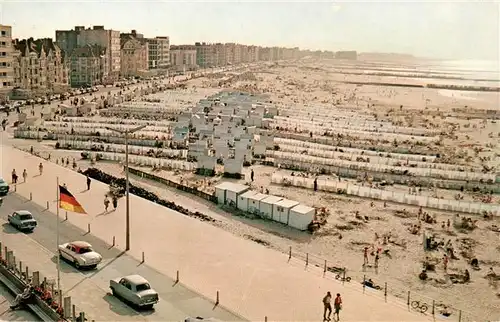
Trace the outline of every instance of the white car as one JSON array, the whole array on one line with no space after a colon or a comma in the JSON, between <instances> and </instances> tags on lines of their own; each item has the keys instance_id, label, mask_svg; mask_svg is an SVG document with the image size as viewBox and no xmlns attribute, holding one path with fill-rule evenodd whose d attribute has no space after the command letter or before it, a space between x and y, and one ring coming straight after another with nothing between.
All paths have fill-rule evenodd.
<instances>
[{"instance_id":1,"label":"white car","mask_svg":"<svg viewBox=\"0 0 500 322\"><path fill-rule=\"evenodd\" d=\"M102 260L102 256L98 253L93 250L91 244L84 241L75 241L73 242L65 243L59 246L59 256L64 259L74 264L77 269L82 268L95 268Z\"/></svg>"}]
</instances>

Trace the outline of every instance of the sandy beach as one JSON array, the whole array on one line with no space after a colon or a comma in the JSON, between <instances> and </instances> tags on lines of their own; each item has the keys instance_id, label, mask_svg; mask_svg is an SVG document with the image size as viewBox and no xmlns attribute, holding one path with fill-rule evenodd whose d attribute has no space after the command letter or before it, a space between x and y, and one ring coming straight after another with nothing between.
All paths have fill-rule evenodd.
<instances>
[{"instance_id":1,"label":"sandy beach","mask_svg":"<svg viewBox=\"0 0 500 322\"><path fill-rule=\"evenodd\" d=\"M424 295L429 304L434 299L439 306L452 308L452 319L458 320L458 311L462 309L462 321L500 319L500 292L497 288L500 270L500 219L496 216L461 213L446 211L343 195L270 182L273 175L317 178L321 180L340 180L336 174L326 174L267 166L257 162L250 167L244 167L244 180L230 180L219 177L207 178L180 171L156 170L154 174L175 181L201 186L206 192L213 192L213 186L219 181L236 181L251 185L255 190L268 189L270 194L281 196L318 208L325 208L329 214L324 224L313 234L297 231L279 224L232 214L226 209L217 208L193 197L190 206L224 219L221 228L245 238L254 238L265 242L271 248L288 253L290 246L296 253L307 253L321 261L326 260L335 266L347 268L350 276L357 282L368 276L379 284L388 283L389 292L404 299L408 290ZM335 117L326 115L333 112L337 117L338 126L343 113L350 123L384 122L404 128L434 131L439 134L426 136L430 143L415 135L397 141L397 148L428 150L432 155L439 154L438 164L462 167L456 171L497 175L500 164L500 121L483 117L475 118L463 116L489 110L499 111L500 92L469 92L437 89L348 84L344 82L435 83L442 81L391 76L366 76L331 73L332 69L342 70L335 61L303 61L284 62L251 72L222 88L268 95L269 99L294 126L272 125L269 131L298 134L295 128L307 119L318 129L331 128L333 132L340 130L330 123ZM187 89L176 93L158 94L154 97L168 95L178 108L183 108L220 90L213 78L203 77L187 81ZM486 191L454 190L426 186L419 189L418 195L453 200L484 202L490 205L500 205L500 196ZM52 160L70 156L78 159L78 167L84 169L91 165L86 161L79 161L80 151L54 150L55 141L37 142L11 138L8 143L27 150L31 145L44 156L51 152ZM363 138L347 128L344 137L333 136L339 141L344 140L366 144L366 152L371 146L396 145L388 134L379 137ZM167 198L179 197L181 201L190 198L133 176L133 183L162 194ZM122 165L97 161L96 167L116 176L123 176ZM384 190L406 193L419 186L408 184L386 184ZM435 251L424 251L422 233L442 243ZM344 182L375 187L375 182L366 178L339 178ZM429 271L427 280L418 279L424 263L433 263L434 269ZM474 227L466 229L461 228L462 217L474 220ZM366 246L369 251L368 260L370 265L363 266L363 251ZM377 249L383 250L377 268L373 267ZM466 269L470 274L470 281L462 283L460 279ZM280 152L291 150L291 144L278 144ZM473 258L479 261L479 270L472 269L470 263ZM446 268L442 257L451 252L452 256ZM497 273L496 277L485 277L491 268ZM252 183L249 178L251 169L256 174ZM137 167L144 171L153 172L151 168ZM320 134L314 134L314 138L328 137ZM357 62L356 68L363 69L362 64ZM426 214L433 220L425 222ZM311 155L311 151L306 150L304 155ZM306 138L310 131L303 131Z\"/></svg>"}]
</instances>

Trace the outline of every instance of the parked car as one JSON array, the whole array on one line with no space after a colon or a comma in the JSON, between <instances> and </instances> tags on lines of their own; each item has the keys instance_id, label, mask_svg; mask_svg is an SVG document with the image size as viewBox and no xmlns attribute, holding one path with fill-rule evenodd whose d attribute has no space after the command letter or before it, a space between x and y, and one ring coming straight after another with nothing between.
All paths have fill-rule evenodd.
<instances>
[{"instance_id":1,"label":"parked car","mask_svg":"<svg viewBox=\"0 0 500 322\"><path fill-rule=\"evenodd\" d=\"M22 231L33 231L37 225L37 221L35 220L30 212L25 210L18 210L20 211L15 211L12 215L8 215L8 222L13 226Z\"/></svg>"},{"instance_id":2,"label":"parked car","mask_svg":"<svg viewBox=\"0 0 500 322\"><path fill-rule=\"evenodd\" d=\"M102 256L98 253L93 250L92 245L84 241L74 241L72 242L66 243L59 245L59 256L64 259L72 263L77 269L82 268L95 268L102 260Z\"/></svg>"},{"instance_id":3,"label":"parked car","mask_svg":"<svg viewBox=\"0 0 500 322\"><path fill-rule=\"evenodd\" d=\"M151 287L148 281L140 275L131 275L120 278L110 280L110 286L113 296L121 299L129 304L137 307L141 309L152 309L154 305L158 303L159 299L158 293L153 289Z\"/></svg>"},{"instance_id":4,"label":"parked car","mask_svg":"<svg viewBox=\"0 0 500 322\"><path fill-rule=\"evenodd\" d=\"M0 178L0 196L4 196L8 194L10 188L7 182L2 178Z\"/></svg>"},{"instance_id":5,"label":"parked car","mask_svg":"<svg viewBox=\"0 0 500 322\"><path fill-rule=\"evenodd\" d=\"M207 318L199 317L199 316L195 318L191 317L189 317L184 320L184 322L193 322L204 321L217 322L221 322L221 321L214 318Z\"/></svg>"}]
</instances>

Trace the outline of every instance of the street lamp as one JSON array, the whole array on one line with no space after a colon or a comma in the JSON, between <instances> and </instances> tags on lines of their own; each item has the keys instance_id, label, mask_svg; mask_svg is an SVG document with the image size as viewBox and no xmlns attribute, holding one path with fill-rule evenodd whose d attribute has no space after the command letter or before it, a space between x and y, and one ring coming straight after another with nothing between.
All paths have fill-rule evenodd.
<instances>
[{"instance_id":1,"label":"street lamp","mask_svg":"<svg viewBox=\"0 0 500 322\"><path fill-rule=\"evenodd\" d=\"M142 125L137 127L130 129L121 130L108 127L106 129L122 134L124 134L125 138L125 165L126 185L125 190L126 188L126 233L125 231L126 237L126 242L125 251L130 250L130 214L129 191L129 175L128 152L128 143L129 135L142 129L148 125Z\"/></svg>"}]
</instances>

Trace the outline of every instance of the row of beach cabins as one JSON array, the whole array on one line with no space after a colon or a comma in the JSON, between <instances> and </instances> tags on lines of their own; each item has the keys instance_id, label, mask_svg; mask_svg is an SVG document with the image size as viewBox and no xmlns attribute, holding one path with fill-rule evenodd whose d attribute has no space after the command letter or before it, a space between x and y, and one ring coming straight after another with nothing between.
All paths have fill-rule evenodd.
<instances>
[{"instance_id":1,"label":"row of beach cabins","mask_svg":"<svg viewBox=\"0 0 500 322\"><path fill-rule=\"evenodd\" d=\"M260 216L289 226L303 231L308 229L309 224L315 219L316 209L298 202L273 195L265 194L252 190L246 185L230 182L223 182L215 186L215 194L220 205L228 205L247 213L256 214Z\"/></svg>"}]
</instances>

